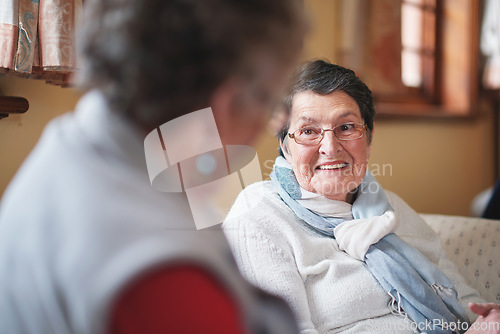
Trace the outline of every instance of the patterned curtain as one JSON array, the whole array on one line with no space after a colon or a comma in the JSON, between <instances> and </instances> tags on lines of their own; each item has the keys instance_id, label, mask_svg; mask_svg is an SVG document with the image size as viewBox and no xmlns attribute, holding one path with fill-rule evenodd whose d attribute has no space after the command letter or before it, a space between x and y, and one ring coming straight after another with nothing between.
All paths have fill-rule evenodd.
<instances>
[{"instance_id":1,"label":"patterned curtain","mask_svg":"<svg viewBox=\"0 0 500 334\"><path fill-rule=\"evenodd\" d=\"M14 76L27 78L42 79L50 83L65 86L70 84L71 73L77 69L74 41L75 29L82 7L82 0L0 0L0 75Z\"/></svg>"}]
</instances>

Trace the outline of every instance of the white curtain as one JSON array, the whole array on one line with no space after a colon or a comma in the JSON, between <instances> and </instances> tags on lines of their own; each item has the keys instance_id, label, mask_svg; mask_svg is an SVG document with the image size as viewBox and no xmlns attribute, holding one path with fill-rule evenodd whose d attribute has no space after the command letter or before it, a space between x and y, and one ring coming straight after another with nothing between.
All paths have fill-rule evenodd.
<instances>
[{"instance_id":1,"label":"white curtain","mask_svg":"<svg viewBox=\"0 0 500 334\"><path fill-rule=\"evenodd\" d=\"M500 89L500 0L487 0L485 3L485 9L481 34L481 52L487 57L483 77L483 86L488 89Z\"/></svg>"},{"instance_id":2,"label":"white curtain","mask_svg":"<svg viewBox=\"0 0 500 334\"><path fill-rule=\"evenodd\" d=\"M28 78L43 79L50 83L61 85L69 84L71 73L77 69L74 43L75 29L82 7L82 0L0 0L0 74L12 76L18 76Z\"/></svg>"}]
</instances>

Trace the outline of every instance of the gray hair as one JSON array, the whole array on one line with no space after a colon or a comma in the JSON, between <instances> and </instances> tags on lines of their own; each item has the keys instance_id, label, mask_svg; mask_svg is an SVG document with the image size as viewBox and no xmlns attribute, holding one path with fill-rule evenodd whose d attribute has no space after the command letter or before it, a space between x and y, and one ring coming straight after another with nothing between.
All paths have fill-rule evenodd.
<instances>
[{"instance_id":1,"label":"gray hair","mask_svg":"<svg viewBox=\"0 0 500 334\"><path fill-rule=\"evenodd\" d=\"M296 49L300 47L305 25L302 11L296 0L248 0L244 1L228 0L87 0L85 4L85 16L77 41L82 63L77 82L84 88L100 88L114 111L122 113L137 123L153 128L182 115L208 106L209 99L217 87L233 75L251 76L258 64L253 55L258 51L268 52L279 61L288 61Z\"/></svg>"},{"instance_id":2,"label":"gray hair","mask_svg":"<svg viewBox=\"0 0 500 334\"><path fill-rule=\"evenodd\" d=\"M342 91L346 93L354 99L358 105L362 117L367 128L368 141L371 142L375 112L374 103L372 93L365 83L360 80L352 70L346 68L329 62L324 60L315 60L306 62L297 68L290 81L284 101L285 111L290 115L294 96L299 92L310 91L320 95L327 95L335 91ZM289 122L288 120L277 134L278 139L286 148L286 140L289 129ZM280 148L280 154L283 154Z\"/></svg>"}]
</instances>

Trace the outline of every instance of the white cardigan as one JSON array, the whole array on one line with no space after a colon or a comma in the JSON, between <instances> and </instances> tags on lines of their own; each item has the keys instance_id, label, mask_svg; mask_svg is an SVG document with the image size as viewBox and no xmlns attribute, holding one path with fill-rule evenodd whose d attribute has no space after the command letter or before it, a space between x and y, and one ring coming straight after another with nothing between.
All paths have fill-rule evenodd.
<instances>
[{"instance_id":1,"label":"white cardigan","mask_svg":"<svg viewBox=\"0 0 500 334\"><path fill-rule=\"evenodd\" d=\"M392 299L380 286L362 261L356 260L340 250L335 239L318 234L297 217L281 199L269 180L250 185L240 194L223 225L224 230L243 275L253 283L269 292L280 296L288 302L294 311L302 333L386 333L390 332L407 333L414 333L414 323L399 315L393 315L388 305ZM439 238L415 211L396 195L388 192L388 198L400 221L400 225L396 232L401 238L420 251L446 274L456 286L463 305L467 308L468 301L481 301L477 292L468 286L442 250ZM476 318L469 312L472 321Z\"/></svg>"}]
</instances>

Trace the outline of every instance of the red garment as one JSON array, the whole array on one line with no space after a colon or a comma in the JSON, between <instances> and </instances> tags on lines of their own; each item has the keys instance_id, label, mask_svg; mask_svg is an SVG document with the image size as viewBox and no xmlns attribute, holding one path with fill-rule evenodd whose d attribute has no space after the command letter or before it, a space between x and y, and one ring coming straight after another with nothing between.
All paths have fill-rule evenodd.
<instances>
[{"instance_id":1,"label":"red garment","mask_svg":"<svg viewBox=\"0 0 500 334\"><path fill-rule=\"evenodd\" d=\"M165 268L151 273L135 281L119 295L111 312L110 334L153 334L157 333L188 334L216 334L241 334L246 333L238 308L233 298L223 286L206 270L194 266L182 265Z\"/></svg>"}]
</instances>

